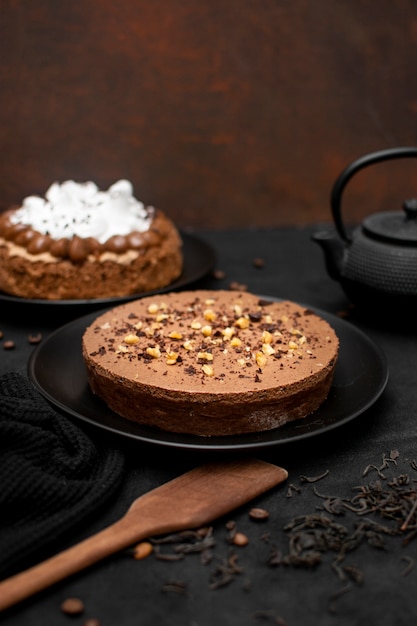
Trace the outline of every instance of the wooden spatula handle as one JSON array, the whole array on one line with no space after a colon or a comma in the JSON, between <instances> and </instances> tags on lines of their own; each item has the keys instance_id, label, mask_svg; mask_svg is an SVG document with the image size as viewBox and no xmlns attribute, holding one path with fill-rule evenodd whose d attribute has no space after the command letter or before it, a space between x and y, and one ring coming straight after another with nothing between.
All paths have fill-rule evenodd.
<instances>
[{"instance_id":1,"label":"wooden spatula handle","mask_svg":"<svg viewBox=\"0 0 417 626\"><path fill-rule=\"evenodd\" d=\"M288 474L285 469L256 459L247 459L231 462L206 464L176 478L145 494L137 499L122 518L95 535L43 562L0 583L0 611L4 610L59 581L84 569L106 557L130 546L143 538L180 530L202 526L238 507L285 480Z\"/></svg>"},{"instance_id":2,"label":"wooden spatula handle","mask_svg":"<svg viewBox=\"0 0 417 626\"><path fill-rule=\"evenodd\" d=\"M0 583L0 611L8 608L19 602L88 567L112 554L129 546L135 541L140 540L140 529L136 528L133 532L123 519L72 547ZM142 538L149 535L149 528L144 524Z\"/></svg>"}]
</instances>

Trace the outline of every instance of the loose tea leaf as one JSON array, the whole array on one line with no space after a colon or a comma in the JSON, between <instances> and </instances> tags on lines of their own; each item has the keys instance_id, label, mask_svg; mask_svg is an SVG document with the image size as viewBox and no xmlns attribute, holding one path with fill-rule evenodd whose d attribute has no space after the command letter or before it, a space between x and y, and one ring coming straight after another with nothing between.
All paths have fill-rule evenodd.
<instances>
[{"instance_id":1,"label":"loose tea leaf","mask_svg":"<svg viewBox=\"0 0 417 626\"><path fill-rule=\"evenodd\" d=\"M293 492L295 491L297 493L301 493L301 489L297 486L292 483L291 482L288 486L287 495L288 498L293 496Z\"/></svg>"},{"instance_id":2,"label":"loose tea leaf","mask_svg":"<svg viewBox=\"0 0 417 626\"><path fill-rule=\"evenodd\" d=\"M162 592L172 592L180 594L187 594L187 586L185 582L177 580L171 580L173 581L169 581L165 582L161 588Z\"/></svg>"},{"instance_id":3,"label":"loose tea leaf","mask_svg":"<svg viewBox=\"0 0 417 626\"><path fill-rule=\"evenodd\" d=\"M201 553L202 562L209 563L212 558L211 548L215 546L216 542L213 536L213 528L208 528L203 530L205 532L192 530L183 531L165 536L161 538L151 539L154 549L155 556L160 560L171 561L175 561L183 559L186 554L195 553ZM171 545L171 551L167 552L163 552L160 547L166 545Z\"/></svg>"},{"instance_id":4,"label":"loose tea leaf","mask_svg":"<svg viewBox=\"0 0 417 626\"><path fill-rule=\"evenodd\" d=\"M412 557L408 556L405 556L401 557L401 561L406 561L407 565L405 569L403 570L401 574L402 576L406 576L414 569L415 563L414 559Z\"/></svg>"},{"instance_id":5,"label":"loose tea leaf","mask_svg":"<svg viewBox=\"0 0 417 626\"><path fill-rule=\"evenodd\" d=\"M272 568L280 567L284 568L293 567L315 570L327 563L342 585L329 598L328 611L335 613L338 599L364 582L364 571L350 561L355 551L363 545L387 553L393 541L400 541L405 548L417 535L417 478L401 470L399 450L391 450L389 454L382 454L382 463L368 463L360 477L371 479L353 485L348 493L341 494L327 493L325 488L318 488L316 483L329 477L329 470L314 476L300 475L300 481L305 487L290 482L283 496L289 498L298 493L297 508L302 504L302 497L306 490L316 496L318 503L313 512L296 516L278 529L279 537L273 536L278 528L272 526L269 512L264 509L249 509L249 519L268 519L268 529L257 538L269 546L266 565ZM226 535L221 542L215 540L213 528L185 531L151 540L156 558L167 561L177 561L193 554L200 554L201 564L213 566L209 579L209 589L214 590L227 586L245 571L232 547L241 534L235 521L230 519L225 525ZM280 617L269 611L257 611L253 618L267 620L280 625L285 623ZM406 576L415 568L415 560L407 554L400 558L404 563L399 575ZM186 594L186 585L180 581L170 581L164 585L163 590ZM417 471L417 460L406 461L413 471ZM225 545L231 550L226 557L222 552ZM244 539L254 543L248 532ZM249 582L242 585L242 589L248 589ZM282 547L283 532L286 542Z\"/></svg>"},{"instance_id":6,"label":"loose tea leaf","mask_svg":"<svg viewBox=\"0 0 417 626\"><path fill-rule=\"evenodd\" d=\"M352 590L352 583L348 583L332 594L329 599L329 603L328 608L329 612L334 613L336 612L336 609L333 603L336 600L341 596L348 592Z\"/></svg>"},{"instance_id":7,"label":"loose tea leaf","mask_svg":"<svg viewBox=\"0 0 417 626\"><path fill-rule=\"evenodd\" d=\"M252 618L258 620L267 621L278 626L287 626L287 622L281 616L276 614L273 610L258 610L252 614Z\"/></svg>"},{"instance_id":8,"label":"loose tea leaf","mask_svg":"<svg viewBox=\"0 0 417 626\"><path fill-rule=\"evenodd\" d=\"M302 483L303 482L313 483L323 479L324 478L329 474L329 470L327 470L321 474L316 476L310 477L303 475L299 476Z\"/></svg>"},{"instance_id":9,"label":"loose tea leaf","mask_svg":"<svg viewBox=\"0 0 417 626\"><path fill-rule=\"evenodd\" d=\"M399 454L398 450L392 450L389 455L383 454L381 465L370 463L363 472L363 477L375 471L378 479L353 487L354 496L348 497L323 493L313 486L313 492L321 501L322 514L315 513L296 517L283 528L288 536L288 553L283 555L276 545L272 547L266 563L270 566L289 566L313 568L321 563L326 553L333 553L331 567L340 580L361 584L363 580L363 572L358 568L344 563L346 556L365 543L378 550L387 550L386 537L402 537L404 546L417 536L417 493L408 474L402 473L392 476L387 476L387 471L398 466ZM356 517L351 524L336 524L333 516L349 516L349 522L352 514ZM313 482L326 476L321 475L313 478L299 477L304 482ZM409 561L402 575L406 575L415 564ZM411 467L417 470L417 462L410 462ZM403 534L408 529L408 535Z\"/></svg>"},{"instance_id":10,"label":"loose tea leaf","mask_svg":"<svg viewBox=\"0 0 417 626\"><path fill-rule=\"evenodd\" d=\"M213 590L226 586L234 580L236 576L243 573L243 568L238 565L238 557L235 552L231 552L228 558L221 561L215 568L210 577L210 589Z\"/></svg>"}]
</instances>

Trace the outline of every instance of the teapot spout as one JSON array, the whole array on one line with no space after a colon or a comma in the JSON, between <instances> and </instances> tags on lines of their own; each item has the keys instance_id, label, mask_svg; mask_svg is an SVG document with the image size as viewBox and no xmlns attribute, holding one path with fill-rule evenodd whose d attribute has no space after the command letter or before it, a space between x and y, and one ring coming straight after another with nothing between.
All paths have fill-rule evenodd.
<instances>
[{"instance_id":1,"label":"teapot spout","mask_svg":"<svg viewBox=\"0 0 417 626\"><path fill-rule=\"evenodd\" d=\"M319 244L323 250L325 258L325 263L327 271L330 277L335 280L340 280L345 246L344 244L338 236L328 231L320 231L312 235L312 240Z\"/></svg>"}]
</instances>

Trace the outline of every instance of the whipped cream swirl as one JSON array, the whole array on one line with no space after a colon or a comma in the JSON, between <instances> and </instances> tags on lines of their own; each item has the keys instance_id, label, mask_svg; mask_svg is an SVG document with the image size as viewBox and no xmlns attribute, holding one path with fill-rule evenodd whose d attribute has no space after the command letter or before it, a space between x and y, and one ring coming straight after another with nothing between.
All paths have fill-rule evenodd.
<instances>
[{"instance_id":1,"label":"whipped cream swirl","mask_svg":"<svg viewBox=\"0 0 417 626\"><path fill-rule=\"evenodd\" d=\"M150 207L145 208L144 204L136 199L133 195L133 187L130 181L122 179L111 185L107 191L100 191L94 182L77 183L70 179L60 184L56 182L51 185L43 198L39 196L29 196L23 200L22 206L11 215L10 220L13 224L22 223L27 224L40 233L50 236L55 239L78 237L85 238L92 237L96 239L102 244L115 235L127 235L133 232L144 232L148 230L153 219L154 209Z\"/></svg>"}]
</instances>

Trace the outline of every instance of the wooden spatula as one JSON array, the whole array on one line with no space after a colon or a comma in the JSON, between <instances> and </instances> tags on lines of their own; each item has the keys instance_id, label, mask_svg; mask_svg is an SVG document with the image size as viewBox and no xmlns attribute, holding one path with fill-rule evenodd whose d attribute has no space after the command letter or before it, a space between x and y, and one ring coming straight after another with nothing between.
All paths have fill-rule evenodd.
<instances>
[{"instance_id":1,"label":"wooden spatula","mask_svg":"<svg viewBox=\"0 0 417 626\"><path fill-rule=\"evenodd\" d=\"M126 514L119 520L95 535L41 563L0 583L0 612L38 592L120 550L124 549L145 538L170 532L200 527L242 505L285 480L288 475L286 469L255 459L246 459L233 461L207 464L197 468L141 496L133 502Z\"/></svg>"}]
</instances>

